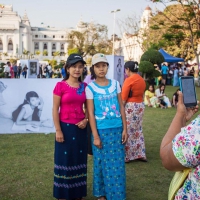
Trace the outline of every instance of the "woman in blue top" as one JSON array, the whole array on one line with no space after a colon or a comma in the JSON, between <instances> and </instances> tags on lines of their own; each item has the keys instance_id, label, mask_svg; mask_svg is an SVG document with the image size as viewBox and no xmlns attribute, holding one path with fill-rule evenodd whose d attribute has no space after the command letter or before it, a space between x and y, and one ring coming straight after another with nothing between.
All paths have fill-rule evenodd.
<instances>
[{"instance_id":1,"label":"woman in blue top","mask_svg":"<svg viewBox=\"0 0 200 200\"><path fill-rule=\"evenodd\" d=\"M174 72L173 85L174 86L179 86L179 71L177 67L175 67Z\"/></svg>"},{"instance_id":2,"label":"woman in blue top","mask_svg":"<svg viewBox=\"0 0 200 200\"><path fill-rule=\"evenodd\" d=\"M108 200L124 200L126 197L126 189L125 166L124 160L125 158L124 144L127 139L127 130L125 114L124 108L121 97L121 90L119 84L116 80L110 80L106 78L106 76L108 69L108 62L105 55L98 53L93 56L92 61L92 73L95 74L96 80L87 86L86 91L87 104L89 115L89 120L92 131L93 137L92 139L93 143L93 160L94 164L93 191L93 195L99 198L99 200L105 200L105 198Z\"/></svg>"}]
</instances>

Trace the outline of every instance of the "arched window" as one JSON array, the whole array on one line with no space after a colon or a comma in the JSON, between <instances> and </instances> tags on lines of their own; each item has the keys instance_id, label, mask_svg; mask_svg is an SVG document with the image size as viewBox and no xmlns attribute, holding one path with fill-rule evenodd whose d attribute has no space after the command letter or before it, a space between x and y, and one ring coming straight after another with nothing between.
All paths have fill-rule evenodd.
<instances>
[{"instance_id":1,"label":"arched window","mask_svg":"<svg viewBox=\"0 0 200 200\"><path fill-rule=\"evenodd\" d=\"M45 50L47 50L47 45L48 44L44 43L43 48Z\"/></svg>"},{"instance_id":2,"label":"arched window","mask_svg":"<svg viewBox=\"0 0 200 200\"><path fill-rule=\"evenodd\" d=\"M64 44L61 44L61 50L64 50Z\"/></svg>"},{"instance_id":3,"label":"arched window","mask_svg":"<svg viewBox=\"0 0 200 200\"><path fill-rule=\"evenodd\" d=\"M0 41L0 50L3 50L3 44L1 38Z\"/></svg>"},{"instance_id":4,"label":"arched window","mask_svg":"<svg viewBox=\"0 0 200 200\"><path fill-rule=\"evenodd\" d=\"M8 45L8 49L9 51L13 51L13 43L11 39L9 39Z\"/></svg>"}]
</instances>

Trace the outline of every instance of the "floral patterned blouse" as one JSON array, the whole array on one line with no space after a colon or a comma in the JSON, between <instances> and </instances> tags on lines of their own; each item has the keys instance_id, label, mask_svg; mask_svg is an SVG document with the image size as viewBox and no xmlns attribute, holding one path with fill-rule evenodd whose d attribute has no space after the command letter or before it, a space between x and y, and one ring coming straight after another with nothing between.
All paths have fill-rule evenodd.
<instances>
[{"instance_id":1,"label":"floral patterned blouse","mask_svg":"<svg viewBox=\"0 0 200 200\"><path fill-rule=\"evenodd\" d=\"M177 134L173 140L172 145L173 151L175 156L182 165L186 167L191 168L191 172L189 173L188 177L185 181L183 186L179 189L175 197L175 200L196 200L200 199L200 114L196 119L192 121L189 125L181 129L181 131L178 135Z\"/></svg>"}]
</instances>

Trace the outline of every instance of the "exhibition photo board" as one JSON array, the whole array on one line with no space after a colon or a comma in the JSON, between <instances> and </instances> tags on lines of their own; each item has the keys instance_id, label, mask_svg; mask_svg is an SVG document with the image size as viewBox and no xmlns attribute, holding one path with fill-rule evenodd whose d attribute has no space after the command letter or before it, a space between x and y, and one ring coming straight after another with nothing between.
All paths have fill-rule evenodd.
<instances>
[{"instance_id":1,"label":"exhibition photo board","mask_svg":"<svg viewBox=\"0 0 200 200\"><path fill-rule=\"evenodd\" d=\"M53 90L57 82L62 80L60 79L6 79L1 79L0 82L0 134L25 133L48 133L55 132L55 130L52 116L53 98Z\"/></svg>"}]
</instances>

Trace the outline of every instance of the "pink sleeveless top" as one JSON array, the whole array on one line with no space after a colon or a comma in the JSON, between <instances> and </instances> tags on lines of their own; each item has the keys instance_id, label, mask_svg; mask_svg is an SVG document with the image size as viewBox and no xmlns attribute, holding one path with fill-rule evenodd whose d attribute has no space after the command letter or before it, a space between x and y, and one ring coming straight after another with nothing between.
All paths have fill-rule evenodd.
<instances>
[{"instance_id":1,"label":"pink sleeveless top","mask_svg":"<svg viewBox=\"0 0 200 200\"><path fill-rule=\"evenodd\" d=\"M75 88L70 86L66 81L62 81L57 83L53 91L53 94L61 97L60 104L60 109L59 113L60 121L67 123L74 124L78 123L79 122L85 118L85 115L83 111L83 104L84 104L86 100L85 87L88 85L85 83L80 83L80 84L79 88Z\"/></svg>"}]
</instances>

